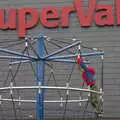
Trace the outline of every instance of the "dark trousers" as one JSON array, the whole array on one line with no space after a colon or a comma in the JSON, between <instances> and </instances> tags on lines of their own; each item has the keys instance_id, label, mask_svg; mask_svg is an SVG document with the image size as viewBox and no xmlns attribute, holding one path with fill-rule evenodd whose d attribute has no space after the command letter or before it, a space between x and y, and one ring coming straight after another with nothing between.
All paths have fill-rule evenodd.
<instances>
[{"instance_id":1,"label":"dark trousers","mask_svg":"<svg viewBox=\"0 0 120 120\"><path fill-rule=\"evenodd\" d=\"M91 91L91 102L92 106L96 109L96 112L100 112L100 108L99 99L98 100L99 96L99 95L95 93L92 93ZM96 85L95 84L91 86L90 85L90 89L96 91L98 91L98 89Z\"/></svg>"}]
</instances>

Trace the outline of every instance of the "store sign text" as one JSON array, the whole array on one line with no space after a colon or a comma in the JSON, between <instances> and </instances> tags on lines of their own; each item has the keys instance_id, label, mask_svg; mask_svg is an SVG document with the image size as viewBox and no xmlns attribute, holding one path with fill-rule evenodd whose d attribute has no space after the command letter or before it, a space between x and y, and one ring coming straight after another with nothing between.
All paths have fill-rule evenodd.
<instances>
[{"instance_id":1,"label":"store sign text","mask_svg":"<svg viewBox=\"0 0 120 120\"><path fill-rule=\"evenodd\" d=\"M39 12L37 9L33 8L24 8L16 9L12 8L8 10L2 9L0 9L0 30L17 30L18 32L18 36L21 37L25 37L26 33L27 35L27 30L32 28L39 24L42 24L44 27L49 28L53 28L62 27L66 28L70 26L69 19L71 13L75 13L77 18L79 21L81 27L91 27L93 22L97 25L100 26L105 26L120 25L120 0L114 0L115 6L114 8L111 4L97 4L97 0L89 0L88 8L86 12L85 13L85 9L83 6L82 0L73 0L73 6L66 6L59 10L56 8L51 6L44 8ZM8 15L6 15L6 13L7 11ZM115 12L114 10L115 7ZM28 18L29 15L29 20Z\"/></svg>"}]
</instances>

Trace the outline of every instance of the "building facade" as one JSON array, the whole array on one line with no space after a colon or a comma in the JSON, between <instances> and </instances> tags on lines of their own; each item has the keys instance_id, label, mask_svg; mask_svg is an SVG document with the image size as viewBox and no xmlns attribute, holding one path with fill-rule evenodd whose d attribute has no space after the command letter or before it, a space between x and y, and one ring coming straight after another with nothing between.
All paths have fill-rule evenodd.
<instances>
[{"instance_id":1,"label":"building facade","mask_svg":"<svg viewBox=\"0 0 120 120\"><path fill-rule=\"evenodd\" d=\"M107 117L119 118L120 116L120 73L120 41L119 33L120 35L119 18L120 20L119 6L117 6L118 1L116 0L73 0L30 0L0 0L0 8L1 10L5 9L6 12L5 17L5 21L10 20L7 10L16 9L16 19L11 19L12 23L11 28L5 28L1 24L0 37L0 41L1 47L19 51L23 50L24 46L18 44L12 47L8 47L9 44L15 44L16 42L21 43L23 39L18 36L24 36L24 33L29 36L35 36L40 33L55 39L56 40L71 43L73 37L80 40L87 44L87 46L94 47L102 48L105 52L104 67L104 116ZM22 66L16 78L16 84L21 86L26 85L35 85L34 78L28 64ZM17 108L16 115L20 118L34 118L35 113L35 105L31 103L31 105L23 103L21 106L16 105L16 110ZM66 65L56 64L54 68L55 68L55 74L60 85L65 85L67 82L60 80L66 77L66 80L72 68L72 66ZM1 120L6 119L13 119L15 115L14 110L12 112L13 107L11 103L6 102L2 102L1 107L0 118ZM8 70L8 62L1 59L0 66L0 85L1 87L9 85L10 79L5 83L6 78ZM28 16L26 17L21 15L20 9L24 8L34 8L37 12L36 16ZM35 93L26 90L25 92L21 90L21 98L32 99L32 94L35 98ZM56 11L54 16L49 18L44 18L46 15L43 8L47 8L51 9L52 8ZM79 73L76 69L76 71L72 78L77 79L71 83L75 87L79 87ZM82 1L83 8L86 15L89 16L80 18L82 16L79 10L79 5L80 1ZM59 112L56 113L56 110L53 110L53 112L48 112L48 116L47 118L55 116L60 117L56 114L64 114ZM28 27L23 25L25 25L24 20L29 21L34 18L33 22ZM50 110L53 105L51 104L46 106ZM52 93L49 93L49 99L52 99ZM96 63L96 58L90 58ZM52 46L49 46L49 51L52 50ZM17 21L15 27L13 21ZM9 93L5 93L5 96L9 96ZM14 65L13 69L16 70L16 68ZM36 21L34 17L38 17ZM49 20L50 24L45 22L49 22L46 20ZM10 30L13 26L14 30ZM62 46L62 42L58 44ZM99 71L99 77L101 74L99 69ZM54 81L50 83L54 85ZM74 105L71 109L75 109ZM48 69L47 74L50 73ZM57 97L56 93L53 94ZM70 111L68 114L71 115ZM64 71L69 71L65 73ZM20 96L15 96L18 98ZM54 106L59 106L58 104ZM66 9L62 8L66 7ZM47 98L47 94L45 97ZM89 8L88 7L89 2ZM87 10L89 9L89 12ZM46 114L47 117L47 111Z\"/></svg>"}]
</instances>

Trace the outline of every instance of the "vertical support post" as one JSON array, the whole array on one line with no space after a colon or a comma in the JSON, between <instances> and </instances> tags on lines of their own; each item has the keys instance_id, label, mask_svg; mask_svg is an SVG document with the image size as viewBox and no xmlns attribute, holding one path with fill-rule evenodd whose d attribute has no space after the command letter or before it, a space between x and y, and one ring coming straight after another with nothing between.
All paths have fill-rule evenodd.
<instances>
[{"instance_id":1,"label":"vertical support post","mask_svg":"<svg viewBox=\"0 0 120 120\"><path fill-rule=\"evenodd\" d=\"M102 83L101 88L102 86L102 91L104 91L104 56L102 54L101 58L102 62L102 68L101 75L102 73L102 78L101 85ZM101 106L101 112L103 113L104 112L103 107L104 109L104 103L103 105L104 100L103 96L100 97L102 97L101 101L102 99L101 104L102 108ZM102 115L102 117L103 117L103 116Z\"/></svg>"},{"instance_id":2,"label":"vertical support post","mask_svg":"<svg viewBox=\"0 0 120 120\"><path fill-rule=\"evenodd\" d=\"M102 62L102 67L101 76L102 74L101 79L101 86L103 91L104 87L104 56L102 54L101 58Z\"/></svg>"},{"instance_id":3,"label":"vertical support post","mask_svg":"<svg viewBox=\"0 0 120 120\"><path fill-rule=\"evenodd\" d=\"M44 120L44 90L42 89L38 89L36 95L36 120ZM45 64L44 60L40 60L36 62L36 66L37 78L37 85L44 85L44 76ZM39 57L44 57L45 52L44 45L44 37L41 35L39 35L37 43L37 51L39 55Z\"/></svg>"}]
</instances>

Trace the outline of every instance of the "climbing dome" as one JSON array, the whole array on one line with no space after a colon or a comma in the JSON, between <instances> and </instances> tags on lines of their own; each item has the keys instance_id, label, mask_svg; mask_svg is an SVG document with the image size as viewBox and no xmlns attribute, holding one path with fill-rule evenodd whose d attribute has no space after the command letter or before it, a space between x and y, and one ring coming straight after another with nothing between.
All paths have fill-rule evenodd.
<instances>
[{"instance_id":1,"label":"climbing dome","mask_svg":"<svg viewBox=\"0 0 120 120\"><path fill-rule=\"evenodd\" d=\"M0 83L1 81L0 88L0 120L24 120L29 119L34 120L55 119L79 119L83 118L85 119L89 118L98 119L98 116L96 116L95 110L92 106L90 96L92 92L98 95L98 100L100 104L101 110L103 113L103 68L104 56L103 58L104 52L100 48L90 47L88 44L74 38L69 39L61 38L53 38L45 36L41 35L33 37L27 37L23 40L14 40L3 42L1 43L0 54ZM97 73L96 77L98 89L98 91L91 91L83 81L81 77L81 74L76 63L76 59L78 55L82 56L85 60L85 64L88 64L96 69ZM99 119L103 119L100 116Z\"/></svg>"}]
</instances>

